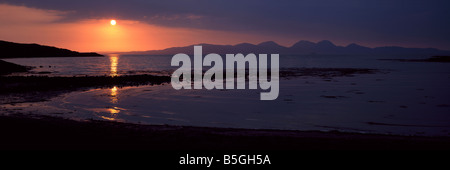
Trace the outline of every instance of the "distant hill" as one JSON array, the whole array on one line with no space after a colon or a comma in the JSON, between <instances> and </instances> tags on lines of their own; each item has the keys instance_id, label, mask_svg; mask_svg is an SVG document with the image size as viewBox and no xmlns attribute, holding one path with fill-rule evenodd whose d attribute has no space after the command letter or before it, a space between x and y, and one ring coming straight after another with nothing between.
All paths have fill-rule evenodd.
<instances>
[{"instance_id":1,"label":"distant hill","mask_svg":"<svg viewBox=\"0 0 450 170\"><path fill-rule=\"evenodd\" d=\"M317 43L302 40L289 47L282 46L272 41L264 42L256 45L247 43L243 43L235 45L224 45L202 44L197 44L203 46L203 54L215 53L222 54L232 54L241 53L246 54L250 53L263 54L271 54L269 53L292 55L308 55L312 54L323 55L412 55L416 56L420 55L424 56L443 55L450 55L450 51L446 51L433 48L408 48L392 46L393 47L380 47L372 48L366 47L353 43L346 46L337 46L330 41L324 40ZM127 52L121 54L151 55L173 55L178 53L193 54L193 45L182 47L174 47L161 50L155 50L135 52Z\"/></svg>"},{"instance_id":2,"label":"distant hill","mask_svg":"<svg viewBox=\"0 0 450 170\"><path fill-rule=\"evenodd\" d=\"M0 58L25 58L48 57L76 57L99 56L104 56L97 53L89 52L91 53L82 53L65 49L55 47L47 46L36 44L24 44L4 41L0 40Z\"/></svg>"}]
</instances>

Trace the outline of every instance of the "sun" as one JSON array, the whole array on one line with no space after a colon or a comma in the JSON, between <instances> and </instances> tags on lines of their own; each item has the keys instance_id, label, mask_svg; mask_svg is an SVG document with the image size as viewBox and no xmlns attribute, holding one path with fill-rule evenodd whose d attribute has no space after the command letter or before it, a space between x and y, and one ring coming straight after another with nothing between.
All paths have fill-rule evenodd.
<instances>
[{"instance_id":1,"label":"sun","mask_svg":"<svg viewBox=\"0 0 450 170\"><path fill-rule=\"evenodd\" d=\"M111 19L110 24L114 26L115 24L116 26L116 20L112 20Z\"/></svg>"}]
</instances>

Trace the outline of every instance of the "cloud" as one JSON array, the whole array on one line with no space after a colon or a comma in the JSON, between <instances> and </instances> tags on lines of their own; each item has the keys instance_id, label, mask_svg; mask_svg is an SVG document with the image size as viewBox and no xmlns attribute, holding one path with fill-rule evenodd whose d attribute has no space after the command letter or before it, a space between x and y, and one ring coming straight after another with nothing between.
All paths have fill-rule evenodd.
<instances>
[{"instance_id":1,"label":"cloud","mask_svg":"<svg viewBox=\"0 0 450 170\"><path fill-rule=\"evenodd\" d=\"M55 22L62 19L68 12L59 11L55 10L45 10L33 8L31 8L23 6L17 6L5 4L0 4L0 23L2 23L2 25L6 25L29 24L37 24L50 23Z\"/></svg>"},{"instance_id":2,"label":"cloud","mask_svg":"<svg viewBox=\"0 0 450 170\"><path fill-rule=\"evenodd\" d=\"M47 10L53 10L69 12L58 22L71 22L75 20L116 18L126 20L134 20L153 25L167 27L227 31L243 33L254 33L262 35L272 35L287 38L308 39L314 41L325 39L329 39L341 44L356 42L371 45L398 45L446 47L450 46L450 34L448 34L450 13L447 8L450 2L445 0L412 0L408 1L400 0L348 0L344 1L326 0L282 0L278 1L268 0L229 0L225 1L215 0L168 0L164 1L154 0L86 0L70 1L48 0L0 0L1 2Z\"/></svg>"},{"instance_id":3,"label":"cloud","mask_svg":"<svg viewBox=\"0 0 450 170\"><path fill-rule=\"evenodd\" d=\"M0 20L0 39L9 41L25 43L36 43L70 49L80 51L134 51L143 50L162 49L175 46L184 46L203 42L223 44L237 44L244 40L254 43L258 43L267 39L274 38L253 34L245 34L227 31L213 30L195 28L173 27L169 27L136 20L129 20L123 19L117 20L117 25L112 27L109 23L110 19L92 18L80 18L76 19L70 17L74 12L69 11L40 9L22 6L0 4L1 15ZM169 18L166 16L154 16L153 20L189 20L194 21L203 19L203 16L195 15L174 15Z\"/></svg>"}]
</instances>

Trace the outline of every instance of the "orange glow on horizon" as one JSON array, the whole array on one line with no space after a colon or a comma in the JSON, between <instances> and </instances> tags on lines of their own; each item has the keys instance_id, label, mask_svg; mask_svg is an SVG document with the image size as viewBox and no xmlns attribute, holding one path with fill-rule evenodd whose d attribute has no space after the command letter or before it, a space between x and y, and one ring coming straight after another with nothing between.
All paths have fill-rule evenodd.
<instances>
[{"instance_id":1,"label":"orange glow on horizon","mask_svg":"<svg viewBox=\"0 0 450 170\"><path fill-rule=\"evenodd\" d=\"M63 48L81 52L116 52L135 51L158 50L167 48L184 46L201 43L220 44L236 44L244 42L254 43L258 43L269 40L277 40L277 38L263 35L214 30L197 29L193 28L171 27L161 26L133 20L120 20L120 24L114 19L92 19L78 20L70 22L60 22L67 12L63 11L44 10L12 5L0 4L0 30L0 39L3 40L21 43L35 43Z\"/></svg>"}]
</instances>

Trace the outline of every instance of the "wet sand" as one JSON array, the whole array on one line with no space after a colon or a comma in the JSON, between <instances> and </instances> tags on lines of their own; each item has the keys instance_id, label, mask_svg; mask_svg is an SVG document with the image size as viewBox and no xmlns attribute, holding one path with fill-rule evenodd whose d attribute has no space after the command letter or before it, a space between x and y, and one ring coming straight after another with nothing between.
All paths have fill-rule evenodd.
<instances>
[{"instance_id":1,"label":"wet sand","mask_svg":"<svg viewBox=\"0 0 450 170\"><path fill-rule=\"evenodd\" d=\"M62 77L38 76L0 76L0 104L11 103L37 102L48 100L59 95L73 91L84 90L96 88L110 88L114 86L121 87L129 86L152 85L156 85L170 82L170 76L158 76L146 74L140 75L107 76L84 76ZM321 77L325 79L334 77L351 76L355 74L371 74L379 72L379 70L371 69L339 68L290 68L280 70L280 77L287 79L304 76ZM0 60L0 64L8 64L17 65ZM16 66L25 69L25 66L20 66Z\"/></svg>"},{"instance_id":2,"label":"wet sand","mask_svg":"<svg viewBox=\"0 0 450 170\"><path fill-rule=\"evenodd\" d=\"M94 120L76 121L57 117L17 114L11 114L7 116L0 116L0 132L2 139L0 143L0 149L64 149L127 150L261 150L268 151L273 150L277 151L310 150L450 150L450 137L437 137L386 135L353 133L331 131L326 132L316 131L277 130L224 128L159 125L146 125ZM145 75L117 77L2 77L0 94L2 103L8 103L11 97L18 97L17 102L32 102L51 98L70 91L93 88L116 86L126 86L163 83L169 81L169 77L161 77ZM326 78L340 76L350 76L354 74L370 74L373 70L324 69L314 70L293 70L293 72L286 72L285 78L308 75L309 76ZM322 96L329 99L329 96Z\"/></svg>"},{"instance_id":3,"label":"wet sand","mask_svg":"<svg viewBox=\"0 0 450 170\"><path fill-rule=\"evenodd\" d=\"M11 116L0 116L0 133L2 137L0 144L0 149L68 149L72 150L76 149L87 150L91 149L100 150L223 150L248 150L281 151L308 150L450 150L450 137L428 137L383 135L310 131L255 130L249 129L214 128L156 125L142 125L103 121L76 121L59 118L42 116L32 117L21 115L13 115Z\"/></svg>"}]
</instances>

